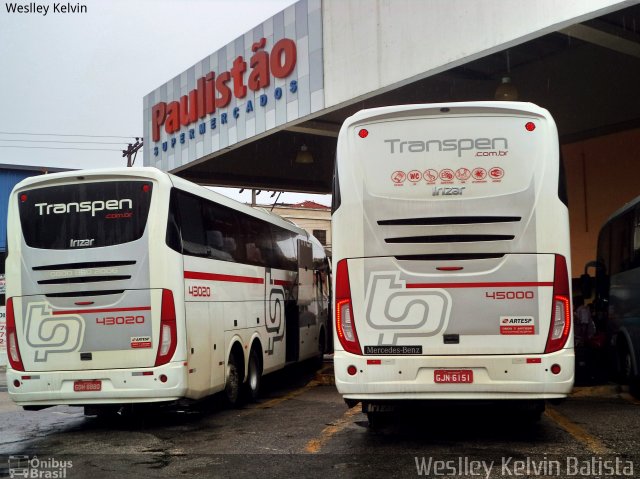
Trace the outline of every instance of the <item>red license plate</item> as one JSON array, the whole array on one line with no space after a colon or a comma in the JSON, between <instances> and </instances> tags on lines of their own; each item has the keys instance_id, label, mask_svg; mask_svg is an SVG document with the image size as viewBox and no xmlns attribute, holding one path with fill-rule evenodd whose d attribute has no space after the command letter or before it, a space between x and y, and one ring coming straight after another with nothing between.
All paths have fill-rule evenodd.
<instances>
[{"instance_id":1,"label":"red license plate","mask_svg":"<svg viewBox=\"0 0 640 479\"><path fill-rule=\"evenodd\" d=\"M473 383L473 371L465 369L463 370L434 370L434 383Z\"/></svg>"},{"instance_id":2,"label":"red license plate","mask_svg":"<svg viewBox=\"0 0 640 479\"><path fill-rule=\"evenodd\" d=\"M101 380L79 380L74 382L74 392L86 392L101 391L102 384Z\"/></svg>"}]
</instances>

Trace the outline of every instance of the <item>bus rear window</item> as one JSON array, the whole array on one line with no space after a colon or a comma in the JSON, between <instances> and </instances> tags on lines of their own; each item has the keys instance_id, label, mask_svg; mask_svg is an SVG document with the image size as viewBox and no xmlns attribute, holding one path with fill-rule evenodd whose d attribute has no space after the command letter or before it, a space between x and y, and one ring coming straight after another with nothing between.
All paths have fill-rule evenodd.
<instances>
[{"instance_id":1,"label":"bus rear window","mask_svg":"<svg viewBox=\"0 0 640 479\"><path fill-rule=\"evenodd\" d=\"M44 249L70 249L104 247L135 241L141 237L146 225L152 193L152 183L148 181L111 181L74 184L55 186L23 191L18 194L19 212L24 240L29 247Z\"/></svg>"}]
</instances>

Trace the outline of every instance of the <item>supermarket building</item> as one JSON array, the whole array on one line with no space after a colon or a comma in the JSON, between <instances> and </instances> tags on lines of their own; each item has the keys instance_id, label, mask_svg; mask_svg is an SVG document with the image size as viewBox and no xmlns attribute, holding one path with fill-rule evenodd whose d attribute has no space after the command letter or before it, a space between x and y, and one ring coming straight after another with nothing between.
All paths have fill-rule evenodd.
<instances>
[{"instance_id":1,"label":"supermarket building","mask_svg":"<svg viewBox=\"0 0 640 479\"><path fill-rule=\"evenodd\" d=\"M300 0L163 84L144 97L144 164L170 171L200 184L325 193L330 192L338 129L346 118L360 109L385 105L494 99L498 90L505 98L530 101L549 109L557 122L568 180L574 277L580 274L585 263L594 257L598 230L609 215L640 193L640 9L639 1L585 0L346 0ZM206 32L198 32L197 41L206 41Z\"/></svg>"}]
</instances>

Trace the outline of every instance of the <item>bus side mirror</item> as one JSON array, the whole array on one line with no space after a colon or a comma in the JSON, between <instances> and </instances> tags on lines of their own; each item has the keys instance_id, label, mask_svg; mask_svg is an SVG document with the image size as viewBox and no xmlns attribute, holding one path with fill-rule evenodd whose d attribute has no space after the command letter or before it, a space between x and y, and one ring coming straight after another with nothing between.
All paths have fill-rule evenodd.
<instances>
[{"instance_id":1,"label":"bus side mirror","mask_svg":"<svg viewBox=\"0 0 640 479\"><path fill-rule=\"evenodd\" d=\"M580 284L582 297L586 300L592 296L593 284L593 278L586 273L580 276Z\"/></svg>"}]
</instances>

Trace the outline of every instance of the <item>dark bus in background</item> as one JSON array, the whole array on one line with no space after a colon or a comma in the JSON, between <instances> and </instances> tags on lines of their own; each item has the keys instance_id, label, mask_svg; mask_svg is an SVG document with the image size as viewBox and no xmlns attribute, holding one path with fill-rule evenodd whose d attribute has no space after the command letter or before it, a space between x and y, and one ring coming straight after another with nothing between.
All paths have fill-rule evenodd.
<instances>
[{"instance_id":1,"label":"dark bus in background","mask_svg":"<svg viewBox=\"0 0 640 479\"><path fill-rule=\"evenodd\" d=\"M586 268L595 267L595 278L588 276L586 271L582 278L583 294L585 298L591 297L595 289L594 310L597 327L605 332L607 337L607 360L618 381L624 384L629 384L632 392L637 393L640 385L640 196L614 213L605 223L601 229L598 239L596 260L588 264Z\"/></svg>"}]
</instances>

